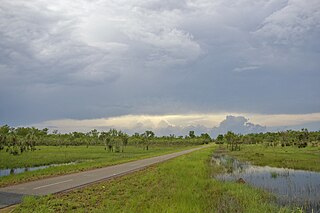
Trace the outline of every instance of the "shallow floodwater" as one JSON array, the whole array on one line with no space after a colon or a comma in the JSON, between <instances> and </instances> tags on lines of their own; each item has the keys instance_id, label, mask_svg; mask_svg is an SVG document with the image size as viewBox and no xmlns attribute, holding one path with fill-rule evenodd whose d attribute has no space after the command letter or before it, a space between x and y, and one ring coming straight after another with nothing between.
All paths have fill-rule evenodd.
<instances>
[{"instance_id":1,"label":"shallow floodwater","mask_svg":"<svg viewBox=\"0 0 320 213\"><path fill-rule=\"evenodd\" d=\"M214 155L212 158L212 162L222 166L226 168L226 173L217 175L215 178L223 181L236 181L241 178L248 184L258 188L264 189L276 195L278 204L285 206L292 206L303 207L304 210L308 212L320 212L320 172L315 172L272 167L266 166L255 166L245 162L241 162L231 157L224 155Z\"/></svg>"},{"instance_id":2,"label":"shallow floodwater","mask_svg":"<svg viewBox=\"0 0 320 213\"><path fill-rule=\"evenodd\" d=\"M53 167L67 165L75 164L78 162L69 162L71 163L57 164L53 164L41 166L35 167L28 167L20 168L4 169L0 169L0 177L16 174L23 173L29 171L33 171L43 169L50 167Z\"/></svg>"}]
</instances>

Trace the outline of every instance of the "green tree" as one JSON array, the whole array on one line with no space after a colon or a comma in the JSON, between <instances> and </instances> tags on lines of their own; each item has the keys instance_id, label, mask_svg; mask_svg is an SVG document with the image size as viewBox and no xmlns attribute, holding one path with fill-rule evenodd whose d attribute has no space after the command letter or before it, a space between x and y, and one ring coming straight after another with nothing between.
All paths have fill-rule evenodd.
<instances>
[{"instance_id":1,"label":"green tree","mask_svg":"<svg viewBox=\"0 0 320 213\"><path fill-rule=\"evenodd\" d=\"M212 139L211 138L208 133L204 133L202 134L201 134L200 138L202 139L204 144L209 144L207 143L211 142Z\"/></svg>"},{"instance_id":2,"label":"green tree","mask_svg":"<svg viewBox=\"0 0 320 213\"><path fill-rule=\"evenodd\" d=\"M5 126L1 126L0 129L0 150L3 150L7 144L7 138L9 134L10 130L10 127L7 125L3 125Z\"/></svg>"},{"instance_id":3,"label":"green tree","mask_svg":"<svg viewBox=\"0 0 320 213\"><path fill-rule=\"evenodd\" d=\"M13 134L8 135L8 144L7 144L8 146L6 151L10 153L9 154L15 155L19 155L20 154L19 149L19 143L18 138L15 134L11 133Z\"/></svg>"},{"instance_id":4,"label":"green tree","mask_svg":"<svg viewBox=\"0 0 320 213\"><path fill-rule=\"evenodd\" d=\"M195 137L195 132L193 131L189 131L189 137L191 138L195 138L196 136Z\"/></svg>"},{"instance_id":5,"label":"green tree","mask_svg":"<svg viewBox=\"0 0 320 213\"><path fill-rule=\"evenodd\" d=\"M25 150L29 150L33 151L37 149L35 148L38 137L35 134L35 132L30 132L26 135L25 139L25 143L26 142L24 150L27 151ZM22 148L21 151L22 153Z\"/></svg>"},{"instance_id":6,"label":"green tree","mask_svg":"<svg viewBox=\"0 0 320 213\"><path fill-rule=\"evenodd\" d=\"M240 150L240 145L238 143L238 139L236 134L231 131L228 131L224 136L225 140L226 139L228 146L230 143L231 149L231 151Z\"/></svg>"},{"instance_id":7,"label":"green tree","mask_svg":"<svg viewBox=\"0 0 320 213\"><path fill-rule=\"evenodd\" d=\"M124 152L124 147L126 147L128 143L129 139L129 137L126 133L120 132L119 136L120 136L122 143L122 150L120 151Z\"/></svg>"},{"instance_id":8,"label":"green tree","mask_svg":"<svg viewBox=\"0 0 320 213\"><path fill-rule=\"evenodd\" d=\"M150 140L154 138L155 135L154 132L153 132L149 130L148 131L144 131L146 132L141 135L143 139L144 149L149 150L149 148Z\"/></svg>"},{"instance_id":9,"label":"green tree","mask_svg":"<svg viewBox=\"0 0 320 213\"><path fill-rule=\"evenodd\" d=\"M309 137L309 133L308 129L304 128L302 129L301 130L301 131L298 138L299 138L298 147L299 148L303 148L307 146Z\"/></svg>"}]
</instances>

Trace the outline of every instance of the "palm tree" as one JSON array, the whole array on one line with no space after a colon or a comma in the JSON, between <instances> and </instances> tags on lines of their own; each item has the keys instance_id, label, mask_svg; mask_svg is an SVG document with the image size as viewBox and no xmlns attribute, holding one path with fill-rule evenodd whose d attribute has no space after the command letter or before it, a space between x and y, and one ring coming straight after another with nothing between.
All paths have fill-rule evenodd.
<instances>
[{"instance_id":1,"label":"palm tree","mask_svg":"<svg viewBox=\"0 0 320 213\"><path fill-rule=\"evenodd\" d=\"M25 139L26 144L25 149L28 150L34 151L36 149L35 146L38 139L34 131L29 132L26 136Z\"/></svg>"},{"instance_id":2,"label":"palm tree","mask_svg":"<svg viewBox=\"0 0 320 213\"><path fill-rule=\"evenodd\" d=\"M129 137L127 134L120 131L119 134L120 137L122 142L122 150L121 148L122 152L124 152L124 147L126 147L128 143Z\"/></svg>"},{"instance_id":3,"label":"palm tree","mask_svg":"<svg viewBox=\"0 0 320 213\"><path fill-rule=\"evenodd\" d=\"M224 139L225 138L227 142L227 144L231 144L231 151L233 151L237 149L238 148L237 145L236 134L231 131L228 131L226 135L225 133Z\"/></svg>"},{"instance_id":4,"label":"palm tree","mask_svg":"<svg viewBox=\"0 0 320 213\"><path fill-rule=\"evenodd\" d=\"M150 139L151 139L156 135L151 131L144 131L146 132L141 135L143 139L144 149L148 150L149 148L149 143Z\"/></svg>"}]
</instances>

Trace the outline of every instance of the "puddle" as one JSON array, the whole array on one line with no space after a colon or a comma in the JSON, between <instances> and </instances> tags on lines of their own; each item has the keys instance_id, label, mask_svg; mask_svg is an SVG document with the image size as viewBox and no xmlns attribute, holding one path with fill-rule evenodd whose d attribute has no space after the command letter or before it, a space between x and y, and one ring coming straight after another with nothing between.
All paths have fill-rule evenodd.
<instances>
[{"instance_id":1,"label":"puddle","mask_svg":"<svg viewBox=\"0 0 320 213\"><path fill-rule=\"evenodd\" d=\"M242 178L245 182L245 183L268 191L276 195L278 204L284 206L302 207L308 212L320 212L320 173L308 171L279 168L264 166L255 166L245 162L241 162L229 156L223 155L214 155L212 158L212 162L222 166L226 169L225 173L217 175L214 178L224 181L236 181Z\"/></svg>"},{"instance_id":2,"label":"puddle","mask_svg":"<svg viewBox=\"0 0 320 213\"><path fill-rule=\"evenodd\" d=\"M54 167L66 165L72 165L77 163L79 162L71 162L69 163L57 164L43 165L45 166L31 167L20 168L4 169L0 169L0 177L11 175L22 173L29 171L32 171L44 169L50 167Z\"/></svg>"}]
</instances>

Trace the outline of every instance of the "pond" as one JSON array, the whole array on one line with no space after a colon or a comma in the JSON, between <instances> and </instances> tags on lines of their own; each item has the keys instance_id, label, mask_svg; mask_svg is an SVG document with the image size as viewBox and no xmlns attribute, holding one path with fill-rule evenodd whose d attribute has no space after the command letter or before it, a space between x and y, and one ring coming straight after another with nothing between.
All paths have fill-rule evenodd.
<instances>
[{"instance_id":1,"label":"pond","mask_svg":"<svg viewBox=\"0 0 320 213\"><path fill-rule=\"evenodd\" d=\"M231 181L244 182L255 187L266 190L276 195L278 204L284 206L301 207L308 212L320 212L320 172L315 172L282 168L278 168L266 166L256 166L246 162L242 162L229 156L220 154L212 156L212 163L220 165L225 168L226 172L215 176L216 179L224 181Z\"/></svg>"},{"instance_id":2,"label":"pond","mask_svg":"<svg viewBox=\"0 0 320 213\"><path fill-rule=\"evenodd\" d=\"M53 167L66 165L70 165L78 163L79 162L69 162L71 163L55 164L46 165L34 167L13 168L9 169L0 169L0 177L11 175L22 173L29 171L32 171L44 169L49 167Z\"/></svg>"}]
</instances>

